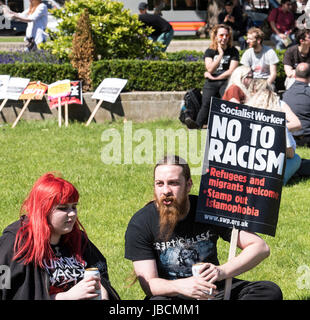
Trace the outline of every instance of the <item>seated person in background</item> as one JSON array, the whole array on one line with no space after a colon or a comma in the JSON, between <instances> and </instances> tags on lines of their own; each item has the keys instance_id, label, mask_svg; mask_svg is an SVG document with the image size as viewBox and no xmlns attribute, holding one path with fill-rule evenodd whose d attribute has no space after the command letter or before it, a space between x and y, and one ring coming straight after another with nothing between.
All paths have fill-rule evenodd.
<instances>
[{"instance_id":1,"label":"seated person in background","mask_svg":"<svg viewBox=\"0 0 310 320\"><path fill-rule=\"evenodd\" d=\"M254 27L248 30L247 37L247 41L249 48L244 53L241 58L241 64L248 66L253 70L253 75L254 79L261 79L267 82L268 85L272 86L276 78L277 72L277 67L276 65L279 61L278 57L275 51L271 47L263 45L264 36L264 32L258 28Z\"/></svg>"},{"instance_id":2,"label":"seated person in background","mask_svg":"<svg viewBox=\"0 0 310 320\"><path fill-rule=\"evenodd\" d=\"M299 119L303 128L293 133L295 139L298 146L305 146L310 147L310 85L309 87L310 79L310 64L304 62L297 65L295 73L295 81L291 87L283 94L283 101L288 104Z\"/></svg>"},{"instance_id":3,"label":"seated person in background","mask_svg":"<svg viewBox=\"0 0 310 320\"><path fill-rule=\"evenodd\" d=\"M227 0L225 3L225 7L223 11L219 14L218 19L218 23L220 24L224 24L228 25L232 28L233 32L233 40L238 40L238 41L240 45L240 49L243 50L246 48L246 41L243 36L246 34L246 27L244 21L242 9L240 6L234 6L233 2L231 0Z\"/></svg>"},{"instance_id":4,"label":"seated person in background","mask_svg":"<svg viewBox=\"0 0 310 320\"><path fill-rule=\"evenodd\" d=\"M147 9L148 7L147 3L143 2L141 2L138 7L138 8L140 12L139 17L139 21L143 22L145 26L151 27L155 30L154 31L150 36L151 37L153 41L157 41L161 43L165 46L163 49L165 52L172 39L174 34L174 31L171 25L164 19L159 15L157 14L151 14L147 13Z\"/></svg>"},{"instance_id":5,"label":"seated person in background","mask_svg":"<svg viewBox=\"0 0 310 320\"><path fill-rule=\"evenodd\" d=\"M275 8L269 13L268 20L270 24L271 28L273 32L270 39L275 43L276 49L284 49L288 47L294 40L294 36L293 31L295 27L295 22L294 15L291 9L291 0L281 0L281 5L279 8Z\"/></svg>"},{"instance_id":6,"label":"seated person in background","mask_svg":"<svg viewBox=\"0 0 310 320\"><path fill-rule=\"evenodd\" d=\"M295 79L295 71L298 64L302 62L310 63L310 29L302 29L297 31L295 35L297 44L287 49L284 55L283 64L284 64L284 68L286 75L285 86L286 90L290 88L290 86L294 83Z\"/></svg>"},{"instance_id":7,"label":"seated person in background","mask_svg":"<svg viewBox=\"0 0 310 320\"><path fill-rule=\"evenodd\" d=\"M29 195L23 203L21 212L25 214L17 221L7 227L0 238L0 265L9 266L11 277L11 288L0 289L0 300L69 300L92 299L97 298L99 289L102 299L119 300L119 296L112 287L109 282L106 260L103 256L87 237L83 227L78 219L76 207L79 199L78 191L71 183L48 172L38 179L34 185ZM101 277L90 276L84 279L84 272L86 268L98 268Z\"/></svg>"},{"instance_id":8,"label":"seated person in background","mask_svg":"<svg viewBox=\"0 0 310 320\"><path fill-rule=\"evenodd\" d=\"M267 87L260 90L249 99L245 104L249 106L265 109L285 112L286 118L286 133L287 139L286 160L286 164L283 181L283 185L286 185L292 176L299 170L301 163L301 159L299 155L295 153L296 145L291 132L301 129L301 124L298 118L291 109L286 103L280 100L276 93L273 92L271 88L267 86Z\"/></svg>"},{"instance_id":9,"label":"seated person in background","mask_svg":"<svg viewBox=\"0 0 310 320\"><path fill-rule=\"evenodd\" d=\"M223 96L222 99L225 100L237 103L244 104L247 99L248 99L249 91L249 87L253 79L253 73L250 67L244 66L238 66L233 72L229 80L227 87Z\"/></svg>"},{"instance_id":10,"label":"seated person in background","mask_svg":"<svg viewBox=\"0 0 310 320\"><path fill-rule=\"evenodd\" d=\"M231 235L231 229L204 223L195 222L195 216L198 197L189 194L193 184L189 167L185 160L177 156L167 156L156 164L154 171L154 199L132 217L128 225L125 237L125 257L133 262L134 271L147 298L154 300L178 300L209 299L222 300L224 295L225 279L237 276L255 267L269 255L269 248L265 241L256 234L240 230L238 234L238 247L243 251L238 255L220 266L217 255L217 241L220 236L226 241L230 241ZM283 298L281 290L274 282L264 281L251 282L232 278L231 300L278 300ZM203 262L199 276L192 276L192 264Z\"/></svg>"}]
</instances>

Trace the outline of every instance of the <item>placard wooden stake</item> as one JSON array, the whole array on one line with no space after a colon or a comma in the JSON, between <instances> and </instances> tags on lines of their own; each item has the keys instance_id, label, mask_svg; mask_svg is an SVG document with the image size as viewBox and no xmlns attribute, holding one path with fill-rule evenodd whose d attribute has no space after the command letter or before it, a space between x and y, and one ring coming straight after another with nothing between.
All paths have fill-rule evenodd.
<instances>
[{"instance_id":1,"label":"placard wooden stake","mask_svg":"<svg viewBox=\"0 0 310 320\"><path fill-rule=\"evenodd\" d=\"M12 126L13 129L16 126L20 119L23 114L28 106L31 100L32 99L28 99L24 105L15 121Z\"/></svg>"},{"instance_id":2,"label":"placard wooden stake","mask_svg":"<svg viewBox=\"0 0 310 320\"><path fill-rule=\"evenodd\" d=\"M58 97L58 124L60 128L62 124L62 120L61 116L62 118L61 111L61 97Z\"/></svg>"},{"instance_id":3,"label":"placard wooden stake","mask_svg":"<svg viewBox=\"0 0 310 320\"><path fill-rule=\"evenodd\" d=\"M235 257L236 253L237 243L239 230L234 227L233 226L231 237L229 253L228 261ZM232 283L232 278L229 278L225 280L225 281L224 300L229 300L230 298L231 289Z\"/></svg>"},{"instance_id":4,"label":"placard wooden stake","mask_svg":"<svg viewBox=\"0 0 310 320\"><path fill-rule=\"evenodd\" d=\"M66 100L65 105L65 126L68 127L68 103Z\"/></svg>"},{"instance_id":5,"label":"placard wooden stake","mask_svg":"<svg viewBox=\"0 0 310 320\"><path fill-rule=\"evenodd\" d=\"M86 124L86 126L88 126L94 117L99 108L103 101L103 99L101 99L97 104L88 120Z\"/></svg>"},{"instance_id":6,"label":"placard wooden stake","mask_svg":"<svg viewBox=\"0 0 310 320\"><path fill-rule=\"evenodd\" d=\"M1 104L0 107L0 112L1 112L3 108L8 100L9 99L4 99Z\"/></svg>"}]
</instances>

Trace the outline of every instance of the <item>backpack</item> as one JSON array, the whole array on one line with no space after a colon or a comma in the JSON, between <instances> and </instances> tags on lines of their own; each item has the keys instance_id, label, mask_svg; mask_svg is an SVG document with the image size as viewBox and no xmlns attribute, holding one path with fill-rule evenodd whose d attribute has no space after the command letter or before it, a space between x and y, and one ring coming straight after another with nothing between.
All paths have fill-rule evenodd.
<instances>
[{"instance_id":1,"label":"backpack","mask_svg":"<svg viewBox=\"0 0 310 320\"><path fill-rule=\"evenodd\" d=\"M195 88L187 91L184 96L184 103L181 108L179 119L184 125L185 123L185 118L189 118L188 117L194 121L196 120L198 112L199 112L201 106L202 100L202 96L200 90L201 89Z\"/></svg>"}]
</instances>

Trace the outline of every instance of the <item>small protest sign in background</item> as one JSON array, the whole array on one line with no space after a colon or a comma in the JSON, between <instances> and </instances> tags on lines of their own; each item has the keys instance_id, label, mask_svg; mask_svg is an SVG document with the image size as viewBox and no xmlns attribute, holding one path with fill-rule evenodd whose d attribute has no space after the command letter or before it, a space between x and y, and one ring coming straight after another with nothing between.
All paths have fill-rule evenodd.
<instances>
[{"instance_id":1,"label":"small protest sign in background","mask_svg":"<svg viewBox=\"0 0 310 320\"><path fill-rule=\"evenodd\" d=\"M47 90L48 86L46 84L39 82L41 81L35 82L29 82L27 86L19 97L19 100L26 100L26 101L21 111L12 126L13 129L17 124L28 106L31 100L42 100L44 95Z\"/></svg>"},{"instance_id":2,"label":"small protest sign in background","mask_svg":"<svg viewBox=\"0 0 310 320\"><path fill-rule=\"evenodd\" d=\"M62 96L60 101L61 105L61 106L65 106L66 102L68 104L83 104L82 86L81 81L70 81L70 94L65 96ZM49 104L50 109L54 109L54 108L58 107L58 98L51 98Z\"/></svg>"},{"instance_id":3,"label":"small protest sign in background","mask_svg":"<svg viewBox=\"0 0 310 320\"><path fill-rule=\"evenodd\" d=\"M86 123L86 126L88 126L94 117L99 108L103 102L104 101L110 102L111 103L115 103L116 100L120 94L120 93L125 86L128 80L124 79L114 78L105 78L100 84L95 91L92 97L92 99L96 99L100 100L97 104Z\"/></svg>"},{"instance_id":4,"label":"small protest sign in background","mask_svg":"<svg viewBox=\"0 0 310 320\"><path fill-rule=\"evenodd\" d=\"M61 126L62 121L61 116L61 98L65 97L70 95L71 89L71 85L70 80L67 79L65 80L58 81L53 83L48 86L48 98L51 102L54 98L58 100L58 122L60 128ZM68 110L67 106L66 104L65 115L65 121L66 127L68 124L68 116L67 118Z\"/></svg>"},{"instance_id":5,"label":"small protest sign in background","mask_svg":"<svg viewBox=\"0 0 310 320\"><path fill-rule=\"evenodd\" d=\"M277 222L280 203L286 155L285 114L281 112L254 108L214 98L212 100L208 126L208 133L204 161L203 172L201 180L198 204L196 215L196 221L251 231L275 236Z\"/></svg>"}]
</instances>

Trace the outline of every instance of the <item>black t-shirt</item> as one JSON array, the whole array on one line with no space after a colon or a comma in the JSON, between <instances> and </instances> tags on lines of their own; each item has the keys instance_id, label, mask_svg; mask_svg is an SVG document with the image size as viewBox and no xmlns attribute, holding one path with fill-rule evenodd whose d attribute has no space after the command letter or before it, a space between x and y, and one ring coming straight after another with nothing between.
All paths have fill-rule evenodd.
<instances>
[{"instance_id":1,"label":"black t-shirt","mask_svg":"<svg viewBox=\"0 0 310 320\"><path fill-rule=\"evenodd\" d=\"M169 32L172 28L172 26L164 19L161 16L157 15L151 14L145 13L147 14L140 14L138 19L146 25L152 27L155 31L150 35L153 37L157 37L161 34L167 32Z\"/></svg>"},{"instance_id":2,"label":"black t-shirt","mask_svg":"<svg viewBox=\"0 0 310 320\"><path fill-rule=\"evenodd\" d=\"M156 260L159 277L170 280L193 276L191 266L198 262L209 262L219 266L216 246L219 236L229 242L231 234L231 229L195 222L195 215L198 196L190 196L190 211L186 218L178 223L172 235L167 241L163 241L158 237L159 229L159 215L154 201L148 204L134 215L129 223L125 236L125 258L133 261L148 260Z\"/></svg>"},{"instance_id":3,"label":"black t-shirt","mask_svg":"<svg viewBox=\"0 0 310 320\"><path fill-rule=\"evenodd\" d=\"M284 57L283 62L284 65L288 65L292 67L294 69L296 69L297 65L302 62L310 63L310 49L309 51L307 55L308 56L302 56L298 49L298 45L294 45L286 50Z\"/></svg>"},{"instance_id":4,"label":"black t-shirt","mask_svg":"<svg viewBox=\"0 0 310 320\"><path fill-rule=\"evenodd\" d=\"M51 245L52 248L55 254L54 258L48 261L44 260L44 268L48 274L49 278L50 287L49 288L49 294L52 295L61 292L67 291L77 283L84 278L84 274L85 268L87 264L86 261L80 261L73 255L69 251L66 247L61 245Z\"/></svg>"},{"instance_id":5,"label":"black t-shirt","mask_svg":"<svg viewBox=\"0 0 310 320\"><path fill-rule=\"evenodd\" d=\"M225 50L224 49L224 54L222 59L219 65L216 70L212 75L217 76L223 73L229 69L230 63L232 60L239 61L239 51L234 47L230 47ZM219 53L217 50L214 50L209 48L205 51L204 58L212 58L213 61L218 57Z\"/></svg>"}]
</instances>

